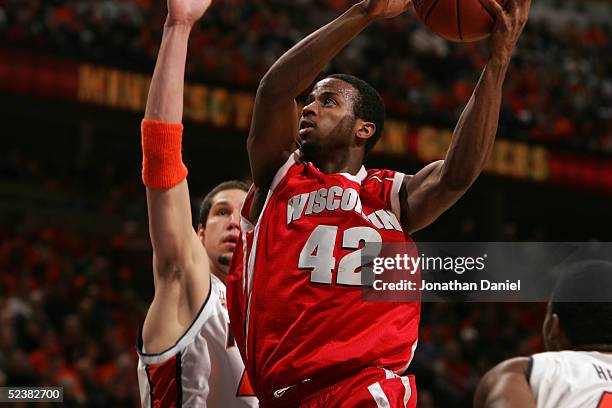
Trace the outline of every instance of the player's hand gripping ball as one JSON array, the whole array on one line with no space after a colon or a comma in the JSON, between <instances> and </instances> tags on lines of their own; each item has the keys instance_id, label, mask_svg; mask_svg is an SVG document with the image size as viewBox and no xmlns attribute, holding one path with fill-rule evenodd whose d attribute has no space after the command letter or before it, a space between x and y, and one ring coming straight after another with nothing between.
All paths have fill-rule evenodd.
<instances>
[{"instance_id":1,"label":"player's hand gripping ball","mask_svg":"<svg viewBox=\"0 0 612 408\"><path fill-rule=\"evenodd\" d=\"M493 9L487 4L488 0L413 0L414 7L418 18L428 26L431 31L449 40L459 42L471 42L480 40L485 38L491 34L495 22L496 16ZM505 0L497 0L497 2L503 5Z\"/></svg>"}]
</instances>

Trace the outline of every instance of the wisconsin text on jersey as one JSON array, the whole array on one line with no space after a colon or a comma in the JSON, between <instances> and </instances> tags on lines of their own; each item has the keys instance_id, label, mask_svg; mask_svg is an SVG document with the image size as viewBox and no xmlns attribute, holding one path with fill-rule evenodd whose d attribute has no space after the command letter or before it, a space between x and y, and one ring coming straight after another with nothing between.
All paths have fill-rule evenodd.
<instances>
[{"instance_id":1,"label":"wisconsin text on jersey","mask_svg":"<svg viewBox=\"0 0 612 408\"><path fill-rule=\"evenodd\" d=\"M300 219L304 215L318 214L325 210L330 211L354 211L378 229L395 230L402 232L401 225L397 218L391 211L383 209L378 210L368 215L363 211L359 194L354 188L348 188L344 189L339 186L332 186L329 188L323 188L306 193L296 195L289 199L287 207L287 224Z\"/></svg>"}]
</instances>

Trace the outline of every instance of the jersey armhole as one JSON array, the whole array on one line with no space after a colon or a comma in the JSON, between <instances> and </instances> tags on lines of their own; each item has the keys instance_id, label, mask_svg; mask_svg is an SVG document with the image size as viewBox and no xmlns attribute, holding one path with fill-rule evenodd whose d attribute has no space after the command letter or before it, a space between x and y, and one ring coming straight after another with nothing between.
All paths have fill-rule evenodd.
<instances>
[{"instance_id":1,"label":"jersey armhole","mask_svg":"<svg viewBox=\"0 0 612 408\"><path fill-rule=\"evenodd\" d=\"M526 379L528 384L530 384L533 367L534 359L533 361L533 356L529 356L528 359L528 365L527 369L525 373Z\"/></svg>"},{"instance_id":2,"label":"jersey armhole","mask_svg":"<svg viewBox=\"0 0 612 408\"><path fill-rule=\"evenodd\" d=\"M195 338L197 334L210 316L214 307L212 297L219 295L215 292L213 295L213 282L211 277L210 282L209 291L207 296L200 309L192 321L185 333L181 335L173 346L161 352L155 353L149 353L145 352L142 334L143 324L138 328L136 343L136 349L140 359L145 364L157 364L165 361L183 351Z\"/></svg>"},{"instance_id":3,"label":"jersey armhole","mask_svg":"<svg viewBox=\"0 0 612 408\"><path fill-rule=\"evenodd\" d=\"M255 228L255 226L259 224L265 211L270 198L273 192L284 179L291 167L297 163L295 157L297 150L289 155L287 160L279 169L276 173L268 190L265 202L255 225L248 217L253 200L255 189L254 185L252 185L248 192L241 209L241 228L243 232L252 232Z\"/></svg>"}]
</instances>

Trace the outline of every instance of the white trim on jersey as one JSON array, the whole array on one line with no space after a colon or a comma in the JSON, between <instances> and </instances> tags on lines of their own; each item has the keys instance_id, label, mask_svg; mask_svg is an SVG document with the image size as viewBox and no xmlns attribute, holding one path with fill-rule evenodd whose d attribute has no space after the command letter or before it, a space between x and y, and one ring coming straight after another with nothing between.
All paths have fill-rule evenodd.
<instances>
[{"instance_id":1,"label":"white trim on jersey","mask_svg":"<svg viewBox=\"0 0 612 408\"><path fill-rule=\"evenodd\" d=\"M397 219L401 222L401 204L399 198L399 193L403 183L405 175L400 172L396 172L393 178L393 182L392 189L390 194L391 202L391 208L393 212Z\"/></svg>"},{"instance_id":2,"label":"white trim on jersey","mask_svg":"<svg viewBox=\"0 0 612 408\"><path fill-rule=\"evenodd\" d=\"M261 221L274 190L286 175L288 171L296 162L295 156L297 151L290 155L285 163L278 170L273 179L267 194L266 199L260 213L257 221L254 227L254 235L252 243L252 248L250 252L246 270L248 279L247 280L247 291L246 289L247 302L245 324L245 338L247 345L248 343L251 302L254 268L256 257L256 252L259 232L260 230ZM245 351L246 355L245 357L248 358L248 346ZM245 270L243 268L243 275L245 274ZM248 241L243 240L244 244Z\"/></svg>"},{"instance_id":3,"label":"white trim on jersey","mask_svg":"<svg viewBox=\"0 0 612 408\"><path fill-rule=\"evenodd\" d=\"M352 174L345 172L341 173L337 173L345 177L350 180L358 183L361 184L367 175L367 171L363 165L362 165L356 175L352 175Z\"/></svg>"},{"instance_id":4,"label":"white trim on jersey","mask_svg":"<svg viewBox=\"0 0 612 408\"><path fill-rule=\"evenodd\" d=\"M144 364L157 364L165 361L185 349L185 347L191 343L197 335L206 321L211 316L214 306L211 300L212 296L220 296L212 283L212 274L209 286L209 292L202 306L188 329L177 341L175 345L162 352L156 353L146 353L144 349L144 344L142 338L142 325L139 331L137 342L137 351L141 359Z\"/></svg>"},{"instance_id":5,"label":"white trim on jersey","mask_svg":"<svg viewBox=\"0 0 612 408\"><path fill-rule=\"evenodd\" d=\"M404 398L403 402L406 407L411 397L411 389L410 382L409 378L405 376L401 376L400 378L403 384L405 389Z\"/></svg>"},{"instance_id":6,"label":"white trim on jersey","mask_svg":"<svg viewBox=\"0 0 612 408\"><path fill-rule=\"evenodd\" d=\"M379 382L369 385L368 390L374 399L378 408L390 408L390 404L388 399L385 394Z\"/></svg>"}]
</instances>

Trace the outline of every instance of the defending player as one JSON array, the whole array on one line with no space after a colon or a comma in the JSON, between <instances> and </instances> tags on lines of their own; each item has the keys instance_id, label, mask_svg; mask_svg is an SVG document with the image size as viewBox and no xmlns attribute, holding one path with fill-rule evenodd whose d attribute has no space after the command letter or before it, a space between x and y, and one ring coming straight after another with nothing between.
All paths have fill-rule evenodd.
<instances>
[{"instance_id":1,"label":"defending player","mask_svg":"<svg viewBox=\"0 0 612 408\"><path fill-rule=\"evenodd\" d=\"M191 27L204 13L212 2L199 0L168 0L168 15L165 23L162 42L151 84L142 129L143 161L143 181L147 188L147 197L150 235L153 248L153 266L155 294L137 341L139 359L138 374L142 407L253 407L258 405L244 374L244 366L230 332L226 307L224 282L239 232L240 208L246 195L246 186L240 182L225 182L213 189L203 200L197 234L193 230L186 168L181 161L181 147L184 74L188 39Z\"/></svg>"},{"instance_id":2,"label":"defending player","mask_svg":"<svg viewBox=\"0 0 612 408\"><path fill-rule=\"evenodd\" d=\"M462 196L480 173L492 148L498 122L502 86L513 48L527 20L530 0L508 0L505 11L495 0L485 1L498 20L489 42L491 57L458 123L445 159L430 164L412 177L391 170L366 170L361 162L380 136L384 119L384 106L377 92L365 82L346 75L331 76L315 84L298 121L296 98L308 87L324 67L349 41L376 19L395 16L408 9L410 0L364 0L290 49L272 67L259 84L247 146L254 183L243 208L242 236L228 280L228 298L232 325L249 374L262 406L324 406L329 407L416 406L414 378L403 377L416 347L420 305L416 302L395 303L363 302L360 297L360 250L363 241L377 243L402 242L410 239L408 234L427 226ZM297 140L301 148L293 153Z\"/></svg>"},{"instance_id":3,"label":"defending player","mask_svg":"<svg viewBox=\"0 0 612 408\"><path fill-rule=\"evenodd\" d=\"M560 280L551 297L543 327L543 335L547 352L508 360L501 363L488 372L481 381L475 395L474 408L612 408L612 263L603 261L591 261L577 264L570 273ZM583 302L588 299L592 302Z\"/></svg>"}]
</instances>

